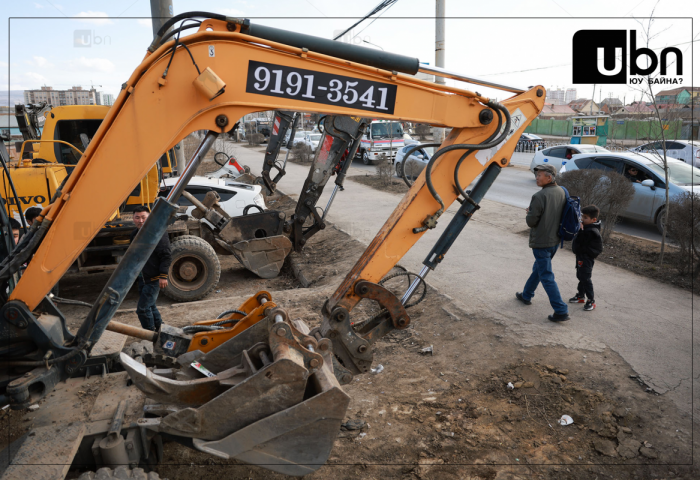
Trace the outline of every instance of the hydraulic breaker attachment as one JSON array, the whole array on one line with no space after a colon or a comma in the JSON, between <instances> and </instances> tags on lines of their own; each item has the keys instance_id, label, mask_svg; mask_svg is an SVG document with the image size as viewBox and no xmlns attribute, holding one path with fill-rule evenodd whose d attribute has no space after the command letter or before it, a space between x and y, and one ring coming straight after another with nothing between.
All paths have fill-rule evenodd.
<instances>
[{"instance_id":1,"label":"hydraulic breaker attachment","mask_svg":"<svg viewBox=\"0 0 700 480\"><path fill-rule=\"evenodd\" d=\"M149 370L143 365L122 354L122 361L134 384L150 398L162 404L149 406L148 412L162 417L139 419L137 424L153 431L192 439L195 448L222 458L234 458L253 464L262 464L272 470L291 475L303 475L318 469L327 460L349 403L349 396L343 392L333 373L331 341L310 336L308 327L301 321L291 322L283 309L269 309L264 318L179 370Z\"/></svg>"},{"instance_id":2,"label":"hydraulic breaker attachment","mask_svg":"<svg viewBox=\"0 0 700 480\"><path fill-rule=\"evenodd\" d=\"M253 183L262 185L264 194L268 196L275 192L279 181L286 173L285 168L289 151L293 146L294 138L299 117L299 113L295 113L280 111L275 111L271 136L267 146L261 176L255 179ZM276 162L285 137L290 125L293 125L287 147L287 152L284 164L281 165ZM278 171L273 179L270 173L273 166Z\"/></svg>"},{"instance_id":3,"label":"hydraulic breaker attachment","mask_svg":"<svg viewBox=\"0 0 700 480\"><path fill-rule=\"evenodd\" d=\"M347 169L347 164L352 161L359 145L359 141L366 125L366 120L358 117L334 116L326 116L324 122L324 134L320 142L307 178L302 188L294 215L285 226L285 231L290 233L295 251L301 251L310 237L326 227L323 219L317 210L317 203L327 182L333 174L344 174L342 180ZM313 220L310 226L305 225L310 216Z\"/></svg>"}]
</instances>

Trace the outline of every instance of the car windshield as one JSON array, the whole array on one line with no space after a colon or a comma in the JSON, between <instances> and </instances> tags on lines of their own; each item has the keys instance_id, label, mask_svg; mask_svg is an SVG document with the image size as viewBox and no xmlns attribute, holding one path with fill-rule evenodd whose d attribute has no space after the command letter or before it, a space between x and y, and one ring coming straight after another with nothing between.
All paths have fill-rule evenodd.
<instances>
[{"instance_id":1,"label":"car windshield","mask_svg":"<svg viewBox=\"0 0 700 480\"><path fill-rule=\"evenodd\" d=\"M399 122L383 122L381 123L373 123L371 126L371 133L373 138L402 138L404 133L402 126Z\"/></svg>"},{"instance_id":2,"label":"car windshield","mask_svg":"<svg viewBox=\"0 0 700 480\"><path fill-rule=\"evenodd\" d=\"M300 131L302 132L299 131L295 132L295 138L303 138L306 134L306 132Z\"/></svg>"},{"instance_id":3,"label":"car windshield","mask_svg":"<svg viewBox=\"0 0 700 480\"><path fill-rule=\"evenodd\" d=\"M321 136L321 134L313 134L309 135L310 140L315 141L316 141L320 140Z\"/></svg>"},{"instance_id":4,"label":"car windshield","mask_svg":"<svg viewBox=\"0 0 700 480\"><path fill-rule=\"evenodd\" d=\"M671 183L679 185L690 185L688 184L700 185L700 169L684 163L669 162L669 179ZM661 178L665 178L663 166L654 163L644 165L655 173Z\"/></svg>"}]
</instances>

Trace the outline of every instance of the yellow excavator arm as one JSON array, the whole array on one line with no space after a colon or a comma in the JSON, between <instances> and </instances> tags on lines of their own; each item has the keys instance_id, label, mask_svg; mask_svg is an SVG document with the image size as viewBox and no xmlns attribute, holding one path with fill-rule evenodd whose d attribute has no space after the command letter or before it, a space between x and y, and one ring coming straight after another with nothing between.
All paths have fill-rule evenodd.
<instances>
[{"instance_id":1,"label":"yellow excavator arm","mask_svg":"<svg viewBox=\"0 0 700 480\"><path fill-rule=\"evenodd\" d=\"M71 176L45 216L51 226L11 297L34 309L126 197L138 184L162 154L194 130L228 131L239 118L252 112L279 109L409 121L454 128L442 147L457 144L478 144L493 133L495 122L485 125L479 119L489 100L473 92L419 80L414 77L337 58L241 33L246 24L207 19L200 26L198 32L179 41L182 46L173 52L174 40L169 41L147 55L126 83ZM349 286L357 278L379 280L421 236L411 231L440 206L429 197L422 175L384 227L344 284L346 292L340 292L332 299L350 307L359 300ZM535 87L504 102L512 117L517 114L519 123L508 136L510 140L494 148L486 161L477 159L475 154L465 162L458 174L462 185L467 185L491 162L507 164L522 130L543 109L544 87ZM453 186L452 172L461 152L453 150L441 157L434 167L433 182L445 205L449 206L457 196ZM210 100L196 86L209 79L209 71L226 83L223 93Z\"/></svg>"}]
</instances>

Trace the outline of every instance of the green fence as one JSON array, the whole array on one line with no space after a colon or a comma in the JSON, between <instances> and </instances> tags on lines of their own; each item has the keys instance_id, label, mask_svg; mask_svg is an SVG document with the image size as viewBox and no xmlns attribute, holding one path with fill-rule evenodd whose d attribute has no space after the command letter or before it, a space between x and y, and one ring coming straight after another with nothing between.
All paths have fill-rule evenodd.
<instances>
[{"instance_id":1,"label":"green fence","mask_svg":"<svg viewBox=\"0 0 700 480\"><path fill-rule=\"evenodd\" d=\"M642 139L661 139L659 123L653 121L621 120L608 119L608 138L621 140L625 139L629 140ZM572 132L573 126L571 119L564 120L546 119L541 119L537 118L526 128L525 132L541 135L561 136L570 137ZM682 120L678 120L670 122L663 122L666 139L689 139L689 129L682 129Z\"/></svg>"}]
</instances>

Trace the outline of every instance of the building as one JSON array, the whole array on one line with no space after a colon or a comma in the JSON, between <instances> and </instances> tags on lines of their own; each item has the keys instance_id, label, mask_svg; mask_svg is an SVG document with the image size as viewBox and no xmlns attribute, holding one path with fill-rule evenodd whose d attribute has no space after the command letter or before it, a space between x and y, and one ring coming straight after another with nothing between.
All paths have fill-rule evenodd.
<instances>
[{"instance_id":1,"label":"building","mask_svg":"<svg viewBox=\"0 0 700 480\"><path fill-rule=\"evenodd\" d=\"M566 91L565 95L564 104L567 105L572 101L574 101L577 97L577 89L575 88L568 88Z\"/></svg>"},{"instance_id":2,"label":"building","mask_svg":"<svg viewBox=\"0 0 700 480\"><path fill-rule=\"evenodd\" d=\"M37 90L24 90L24 104L45 102L53 106L78 105L98 105L97 93L95 89L85 90L79 86L75 86L67 90L54 90L53 87L43 86Z\"/></svg>"},{"instance_id":3,"label":"building","mask_svg":"<svg viewBox=\"0 0 700 480\"><path fill-rule=\"evenodd\" d=\"M556 89L552 89L547 92L547 102L553 105L568 105L572 101L576 99L577 90L574 88L562 89L558 88Z\"/></svg>"},{"instance_id":4,"label":"building","mask_svg":"<svg viewBox=\"0 0 700 480\"><path fill-rule=\"evenodd\" d=\"M675 89L661 91L657 93L655 98L657 104L690 104L692 99L700 95L700 87L680 87Z\"/></svg>"},{"instance_id":5,"label":"building","mask_svg":"<svg viewBox=\"0 0 700 480\"><path fill-rule=\"evenodd\" d=\"M575 111L567 105L561 105L545 104L544 108L539 115L540 118L545 119L565 119L576 115Z\"/></svg>"},{"instance_id":6,"label":"building","mask_svg":"<svg viewBox=\"0 0 700 480\"><path fill-rule=\"evenodd\" d=\"M571 109L578 113L591 114L596 114L600 111L600 107L594 102L590 99L580 98L575 100L574 100L568 104Z\"/></svg>"},{"instance_id":7,"label":"building","mask_svg":"<svg viewBox=\"0 0 700 480\"><path fill-rule=\"evenodd\" d=\"M110 106L114 104L114 95L110 94L104 94L103 92L102 97L102 105Z\"/></svg>"}]
</instances>

